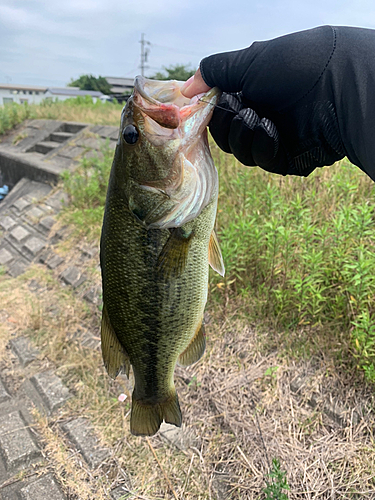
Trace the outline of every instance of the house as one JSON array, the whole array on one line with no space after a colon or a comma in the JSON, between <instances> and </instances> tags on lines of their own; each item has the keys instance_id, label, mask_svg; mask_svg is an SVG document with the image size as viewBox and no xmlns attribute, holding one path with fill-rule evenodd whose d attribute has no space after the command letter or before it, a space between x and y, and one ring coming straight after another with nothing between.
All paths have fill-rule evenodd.
<instances>
[{"instance_id":1,"label":"house","mask_svg":"<svg viewBox=\"0 0 375 500\"><path fill-rule=\"evenodd\" d=\"M134 78L107 77L105 77L108 83L111 87L111 93L115 95L120 95L125 94L129 95L133 92L134 84Z\"/></svg>"},{"instance_id":2,"label":"house","mask_svg":"<svg viewBox=\"0 0 375 500\"><path fill-rule=\"evenodd\" d=\"M69 98L74 98L80 96L84 96L88 95L92 97L94 102L105 96L102 93L97 91L81 90L77 87L47 87L23 85L7 84L0 84L0 105L8 104L14 102L20 104L27 102L30 104L40 104L44 99L55 100L65 100Z\"/></svg>"},{"instance_id":3,"label":"house","mask_svg":"<svg viewBox=\"0 0 375 500\"><path fill-rule=\"evenodd\" d=\"M5 84L0 84L0 105L14 102L20 104L25 102L39 104L44 99L44 95L48 87L34 86L25 85Z\"/></svg>"},{"instance_id":4,"label":"house","mask_svg":"<svg viewBox=\"0 0 375 500\"><path fill-rule=\"evenodd\" d=\"M49 99L55 100L56 99L61 100L65 100L70 98L74 98L80 96L84 97L85 96L91 96L94 102L94 103L99 99L105 95L99 91L81 90L77 87L48 87L44 95L44 98Z\"/></svg>"}]
</instances>

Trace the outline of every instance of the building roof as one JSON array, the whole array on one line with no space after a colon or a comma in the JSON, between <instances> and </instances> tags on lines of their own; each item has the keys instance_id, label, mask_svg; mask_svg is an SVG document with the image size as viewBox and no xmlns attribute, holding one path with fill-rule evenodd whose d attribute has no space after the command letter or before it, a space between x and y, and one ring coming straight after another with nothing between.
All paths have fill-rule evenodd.
<instances>
[{"instance_id":1,"label":"building roof","mask_svg":"<svg viewBox=\"0 0 375 500\"><path fill-rule=\"evenodd\" d=\"M134 78L111 77L110 77L105 77L109 85L116 86L131 88L134 86Z\"/></svg>"},{"instance_id":2,"label":"building roof","mask_svg":"<svg viewBox=\"0 0 375 500\"><path fill-rule=\"evenodd\" d=\"M103 93L99 91L81 90L80 90L76 87L48 87L47 91L54 95L69 95L73 97L74 96L83 96L88 95L92 97L99 97L103 96Z\"/></svg>"},{"instance_id":3,"label":"building roof","mask_svg":"<svg viewBox=\"0 0 375 500\"><path fill-rule=\"evenodd\" d=\"M47 90L47 87L37 86L14 84L0 84L0 89L19 90L35 91L44 92Z\"/></svg>"}]
</instances>

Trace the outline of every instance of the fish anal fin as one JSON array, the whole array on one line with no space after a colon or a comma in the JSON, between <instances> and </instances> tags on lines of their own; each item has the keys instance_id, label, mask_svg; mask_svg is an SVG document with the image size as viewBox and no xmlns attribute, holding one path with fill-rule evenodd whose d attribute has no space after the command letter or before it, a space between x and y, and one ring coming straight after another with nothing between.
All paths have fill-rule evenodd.
<instances>
[{"instance_id":1,"label":"fish anal fin","mask_svg":"<svg viewBox=\"0 0 375 500\"><path fill-rule=\"evenodd\" d=\"M129 378L130 364L130 360L124 349L120 343L110 322L106 306L104 304L103 306L101 328L101 344L103 361L108 374L111 378L115 379L122 369L126 374Z\"/></svg>"},{"instance_id":2,"label":"fish anal fin","mask_svg":"<svg viewBox=\"0 0 375 500\"><path fill-rule=\"evenodd\" d=\"M162 422L170 423L181 428L182 421L182 417L177 394L174 387L170 395L165 401L157 403L151 404L136 400L133 395L130 423L130 430L133 435L140 436L152 436L158 431Z\"/></svg>"},{"instance_id":3,"label":"fish anal fin","mask_svg":"<svg viewBox=\"0 0 375 500\"><path fill-rule=\"evenodd\" d=\"M159 272L167 278L176 278L180 276L185 269L187 261L188 253L191 241L194 234L192 231L189 235L185 235L179 227L174 229L170 230L170 236L164 246L158 258L158 262L157 264Z\"/></svg>"},{"instance_id":4,"label":"fish anal fin","mask_svg":"<svg viewBox=\"0 0 375 500\"><path fill-rule=\"evenodd\" d=\"M213 270L217 272L222 276L224 276L225 270L224 264L221 252L217 238L214 230L213 230L210 237L209 246L209 263Z\"/></svg>"},{"instance_id":5,"label":"fish anal fin","mask_svg":"<svg viewBox=\"0 0 375 500\"><path fill-rule=\"evenodd\" d=\"M180 355L178 359L178 363L182 366L188 366L196 362L201 358L204 353L206 345L206 339L204 326L202 322L193 338L187 348Z\"/></svg>"}]
</instances>

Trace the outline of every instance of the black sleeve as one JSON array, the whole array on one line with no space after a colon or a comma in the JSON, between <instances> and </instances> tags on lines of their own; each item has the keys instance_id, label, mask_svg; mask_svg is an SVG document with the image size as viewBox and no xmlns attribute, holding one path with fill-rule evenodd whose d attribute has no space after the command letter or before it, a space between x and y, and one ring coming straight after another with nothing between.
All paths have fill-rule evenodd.
<instances>
[{"instance_id":1,"label":"black sleeve","mask_svg":"<svg viewBox=\"0 0 375 500\"><path fill-rule=\"evenodd\" d=\"M255 42L247 49L210 56L202 60L200 67L203 79L210 86L217 86L227 93L234 94L241 103L241 110L226 115L231 124L227 125L228 137L222 141L245 157L249 164L255 164L255 158L262 158L266 170L284 174L307 175L317 167L331 164L345 156L375 180L375 142L372 136L375 129L375 31L360 28L324 26L263 42ZM215 133L222 128L216 124L224 117L215 111L211 125ZM259 155L259 149L270 145L267 155ZM254 118L246 109L253 110L259 121ZM237 139L239 130L243 139ZM252 153L243 153L246 149Z\"/></svg>"}]
</instances>

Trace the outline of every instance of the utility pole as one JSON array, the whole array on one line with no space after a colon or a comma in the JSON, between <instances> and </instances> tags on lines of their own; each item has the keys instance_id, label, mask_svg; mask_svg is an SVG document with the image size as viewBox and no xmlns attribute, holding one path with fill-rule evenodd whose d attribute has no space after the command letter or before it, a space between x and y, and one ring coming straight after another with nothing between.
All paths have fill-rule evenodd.
<instances>
[{"instance_id":1,"label":"utility pole","mask_svg":"<svg viewBox=\"0 0 375 500\"><path fill-rule=\"evenodd\" d=\"M148 55L150 51L150 49L146 46L152 44L150 42L145 40L144 37L144 33L142 33L140 42L141 44L141 62L140 66L141 70L141 75L144 76L144 71L147 67L145 63L147 62Z\"/></svg>"}]
</instances>

